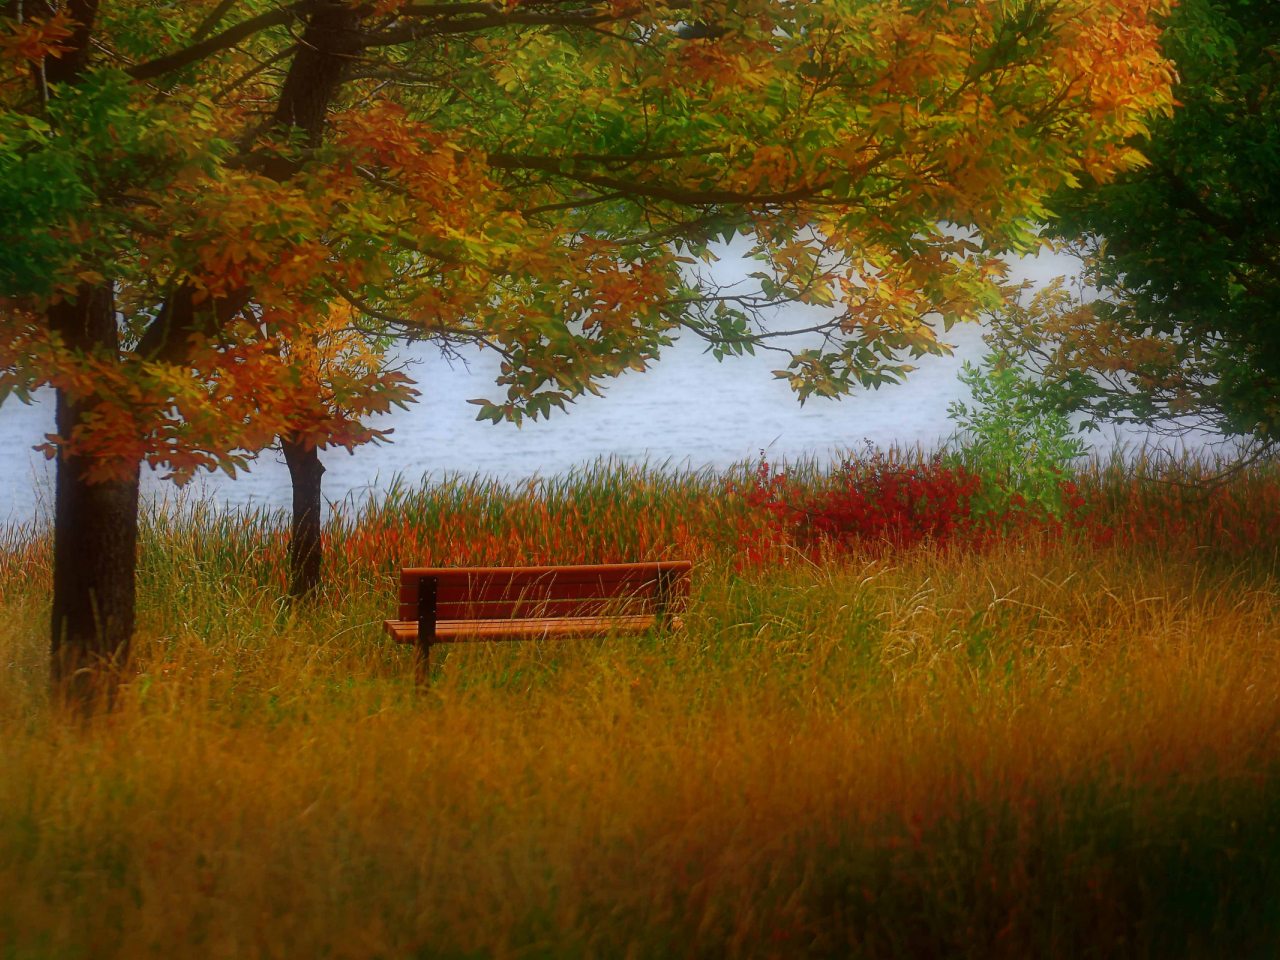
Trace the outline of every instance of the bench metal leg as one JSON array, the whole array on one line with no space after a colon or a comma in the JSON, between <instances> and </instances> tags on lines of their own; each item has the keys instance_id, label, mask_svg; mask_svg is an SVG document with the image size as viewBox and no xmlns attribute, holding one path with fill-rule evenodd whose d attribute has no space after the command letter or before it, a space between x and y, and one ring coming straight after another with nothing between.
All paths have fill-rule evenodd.
<instances>
[{"instance_id":1,"label":"bench metal leg","mask_svg":"<svg viewBox=\"0 0 1280 960\"><path fill-rule=\"evenodd\" d=\"M429 686L430 664L430 651L432 644L419 641L416 646L416 664L415 673L417 686L421 688Z\"/></svg>"}]
</instances>

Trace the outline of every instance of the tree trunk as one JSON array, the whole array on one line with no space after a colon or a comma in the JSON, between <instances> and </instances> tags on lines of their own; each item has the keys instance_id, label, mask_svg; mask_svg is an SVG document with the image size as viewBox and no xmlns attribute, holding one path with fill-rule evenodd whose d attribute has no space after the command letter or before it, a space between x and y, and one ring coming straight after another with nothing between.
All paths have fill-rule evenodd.
<instances>
[{"instance_id":1,"label":"tree trunk","mask_svg":"<svg viewBox=\"0 0 1280 960\"><path fill-rule=\"evenodd\" d=\"M139 465L136 461L125 479L91 484L86 478L93 461L60 449L57 457L54 522L53 592L51 616L51 679L55 697L88 710L101 698L109 706L130 655L130 643L135 622ZM85 348L117 349L117 330L111 285L93 287L82 283L74 304L65 301L49 308L49 324L70 343ZM57 427L60 438L68 438L94 404L92 398L76 399L59 389L57 396Z\"/></svg>"},{"instance_id":2,"label":"tree trunk","mask_svg":"<svg viewBox=\"0 0 1280 960\"><path fill-rule=\"evenodd\" d=\"M301 37L301 44L282 87L275 115L276 121L287 126L295 126L307 132L309 146L316 147L322 142L327 114L345 73L365 52L360 26L366 14L354 5L331 4L312 13Z\"/></svg>"},{"instance_id":3,"label":"tree trunk","mask_svg":"<svg viewBox=\"0 0 1280 960\"><path fill-rule=\"evenodd\" d=\"M312 594L319 585L322 561L321 530L322 506L322 475L325 469L319 458L317 448L291 435L280 439L291 477L293 497L293 510L290 549L290 597L302 599Z\"/></svg>"},{"instance_id":4,"label":"tree trunk","mask_svg":"<svg viewBox=\"0 0 1280 960\"><path fill-rule=\"evenodd\" d=\"M322 142L326 115L346 70L363 51L359 27L364 14L352 7L334 5L312 12L302 36L302 44L283 85L274 118L278 123L299 127L307 132L309 146L317 146ZM324 469L315 446L308 446L295 435L280 437L292 481L293 511L290 549L290 597L303 600L319 587L322 563L321 528L322 507L321 480ZM291 176L295 169L290 164L280 172L284 177Z\"/></svg>"}]
</instances>

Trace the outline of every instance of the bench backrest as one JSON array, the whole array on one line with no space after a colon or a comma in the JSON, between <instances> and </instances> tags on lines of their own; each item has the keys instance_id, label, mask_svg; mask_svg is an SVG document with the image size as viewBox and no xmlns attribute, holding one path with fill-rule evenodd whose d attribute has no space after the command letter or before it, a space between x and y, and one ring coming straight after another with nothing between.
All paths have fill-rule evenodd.
<instances>
[{"instance_id":1,"label":"bench backrest","mask_svg":"<svg viewBox=\"0 0 1280 960\"><path fill-rule=\"evenodd\" d=\"M418 620L419 581L425 577L437 578L436 620L513 619L523 617L570 617L636 613L661 613L689 594L690 561L662 561L646 563L527 567L407 568L401 571L399 598L399 620L410 621Z\"/></svg>"}]
</instances>

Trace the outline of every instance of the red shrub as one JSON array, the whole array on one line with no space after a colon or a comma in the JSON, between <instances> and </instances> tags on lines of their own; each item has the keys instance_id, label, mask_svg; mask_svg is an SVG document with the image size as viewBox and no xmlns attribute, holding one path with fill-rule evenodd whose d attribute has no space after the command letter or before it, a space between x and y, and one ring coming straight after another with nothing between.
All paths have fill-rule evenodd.
<instances>
[{"instance_id":1,"label":"red shrub","mask_svg":"<svg viewBox=\"0 0 1280 960\"><path fill-rule=\"evenodd\" d=\"M1066 521L1057 519L1014 494L1005 513L975 514L971 508L984 483L984 477L962 466L946 464L940 456L907 463L878 452L866 460L845 462L824 484L806 486L782 471L773 474L768 463L762 460L751 484L741 491L748 508L741 526L738 547L746 560L757 563L774 557L782 546L791 545L809 554L824 546L847 550L850 546L904 548L923 543L960 543L971 548L981 547L994 537L1037 529L1056 537L1066 528L1084 529L1086 514L1084 497L1072 481L1061 482Z\"/></svg>"}]
</instances>

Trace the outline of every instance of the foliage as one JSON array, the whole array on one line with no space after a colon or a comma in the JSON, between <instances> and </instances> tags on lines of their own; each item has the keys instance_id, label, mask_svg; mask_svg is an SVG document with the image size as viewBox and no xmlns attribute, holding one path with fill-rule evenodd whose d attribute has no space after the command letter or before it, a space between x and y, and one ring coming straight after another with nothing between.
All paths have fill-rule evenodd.
<instances>
[{"instance_id":1,"label":"foliage","mask_svg":"<svg viewBox=\"0 0 1280 960\"><path fill-rule=\"evenodd\" d=\"M1275 321L1280 301L1280 6L1248 0L1185 0L1170 15L1160 46L1178 66L1177 109L1152 124L1149 134L1132 141L1149 162L1108 182L1083 181L1080 189L1061 192L1050 201L1047 235L1069 240L1082 263L1080 284L1100 291L1094 299L1060 288L1027 304L1011 304L1001 323L1006 347L1030 352L1044 373L1069 385L1080 407L1101 418L1152 424L1174 432L1192 425L1271 443L1280 433L1280 346Z\"/></svg>"},{"instance_id":2,"label":"foliage","mask_svg":"<svg viewBox=\"0 0 1280 960\"><path fill-rule=\"evenodd\" d=\"M877 451L866 459L845 461L825 483L815 489L783 471L774 472L762 458L753 481L742 492L747 511L738 545L748 563L771 559L781 545L795 545L808 552L826 546L870 549L911 547L926 541L937 546L968 538L975 530L970 504L982 487L982 478L965 467L946 464L940 455L907 463L893 450L888 456Z\"/></svg>"},{"instance_id":3,"label":"foliage","mask_svg":"<svg viewBox=\"0 0 1280 960\"><path fill-rule=\"evenodd\" d=\"M566 476L508 485L483 477L453 475L417 488L397 480L377 500L339 502L324 530L325 550L333 559L332 600L358 584L377 590L391 583L400 566L423 564L500 565L615 562L679 558L751 568L789 562L796 557L900 556L950 545L987 552L1012 542L1065 539L1145 556L1268 569L1280 549L1280 531L1264 520L1280 511L1280 465L1272 458L1229 472L1227 482L1209 488L1204 481L1229 465L1220 458L1201 457L1092 460L1064 471L1068 513L1059 525L1024 509L995 524L969 513L967 498L947 495L978 480L925 454L894 451L849 459L824 471L809 462L780 467L745 463L723 473L706 470L675 473L659 468L601 461ZM186 492L158 500L142 512L143 536L153 546L143 553L142 588L164 596L180 587L152 579L168 571L188 570L195 584L222 584L231 596L261 596L268 605L287 590L288 516L255 509L226 512ZM0 597L13 597L50 577L50 540L41 527L4 530L7 547L0 557ZM903 491L910 477L935 505L917 514L900 501L868 497L869 490ZM852 524L851 500L867 511Z\"/></svg>"},{"instance_id":4,"label":"foliage","mask_svg":"<svg viewBox=\"0 0 1280 960\"><path fill-rule=\"evenodd\" d=\"M77 726L50 710L46 691L48 544L44 531L13 532L0 554L0 936L15 956L261 955L722 957L729 943L744 957L868 956L1101 957L1265 957L1277 939L1279 608L1274 573L1205 564L1202 538L1225 501L1192 503L1193 466L1131 463L1074 475L1117 528L1164 530L1156 547L1006 540L981 553L923 548L733 570L732 513L746 505L725 492L726 477L599 469L552 487L501 487L478 478L401 491L394 503L363 503L330 529L341 557L365 535L406 524L427 536L476 526L503 560L603 557L625 530L660 556L680 521L697 537L680 545L698 565L683 634L441 647L430 692L414 692L412 650L387 643L379 624L394 608L395 539L380 562L354 564L312 610L282 606L287 559L270 544L280 519L192 504L145 512L137 673L114 715ZM1276 514L1280 474L1272 463L1233 477L1223 524ZM460 538L436 541L441 564L472 560ZM560 529L559 553L537 552ZM1253 547L1275 546L1274 524Z\"/></svg>"},{"instance_id":5,"label":"foliage","mask_svg":"<svg viewBox=\"0 0 1280 960\"><path fill-rule=\"evenodd\" d=\"M1065 467L1085 454L1086 446L1060 408L1064 401L1061 388L1036 383L1020 360L1005 354L994 353L986 356L979 367L965 361L959 379L970 388L973 408L958 400L948 406L949 417L959 425L946 459L952 464L962 465L983 479L970 500L970 508L975 514L1005 516L1014 508L1061 520L1068 505L1063 485Z\"/></svg>"},{"instance_id":6,"label":"foliage","mask_svg":"<svg viewBox=\"0 0 1280 960\"><path fill-rule=\"evenodd\" d=\"M907 368L899 356L939 350L924 316L935 311L947 326L997 304L999 266L987 253L1026 247L1043 195L1087 169L1103 177L1138 162L1124 142L1168 104L1168 71L1153 47L1162 0L1038 2L738 3L723 8L609 3L570 9L551 1L496 8L385 3L356 8L331 2L155 5L104 1L84 37L64 13L47 22L6 20L0 167L4 171L5 297L0 389L25 393L46 382L92 402L93 413L58 443L91 456L102 478L142 457L184 479L202 465L234 469L268 438L315 421L283 344L307 342L339 302L357 311L370 337L396 331L501 350L506 401L482 402L481 417L544 416L609 376L648 364L683 326L730 353L758 343L752 317L767 303L841 304L826 329L839 336L830 352L800 352L784 374L803 397L896 380ZM758 296L723 295L689 274L712 238L751 233L763 265ZM104 285L115 291L122 322L120 347L71 343L48 326L46 310ZM368 407L408 399L397 386L368 373L358 380ZM986 247L939 231L942 220L979 230ZM691 40L689 18L716 26ZM328 61L344 68L323 86ZM51 78L33 93L32 76Z\"/></svg>"},{"instance_id":7,"label":"foliage","mask_svg":"<svg viewBox=\"0 0 1280 960\"><path fill-rule=\"evenodd\" d=\"M989 506L993 481L943 453L927 456L893 451L849 459L828 474L816 475L804 468L779 470L761 462L752 477L726 479L737 504L725 519L736 532L733 542L741 564L774 564L798 554L814 560L844 555L883 555L914 547L989 551L1006 542L1052 542L1063 538L1103 548L1116 547L1149 555L1270 569L1280 554L1280 536L1265 519L1280 510L1280 472L1274 457L1245 465L1216 456L1150 457L1125 458L1118 452L1109 459L1066 465L1053 477L1062 511L1057 515L1014 492L998 510ZM692 524L680 527L685 537L699 528ZM683 545L699 542L696 536L678 541Z\"/></svg>"}]
</instances>

